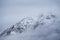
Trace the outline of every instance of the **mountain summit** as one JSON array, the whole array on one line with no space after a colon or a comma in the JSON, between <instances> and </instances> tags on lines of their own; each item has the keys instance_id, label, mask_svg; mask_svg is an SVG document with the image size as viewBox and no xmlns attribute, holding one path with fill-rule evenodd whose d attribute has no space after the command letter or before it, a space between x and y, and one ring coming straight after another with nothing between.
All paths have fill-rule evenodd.
<instances>
[{"instance_id":1,"label":"mountain summit","mask_svg":"<svg viewBox=\"0 0 60 40\"><path fill-rule=\"evenodd\" d=\"M22 34L20 33L26 32L30 30L34 30L38 27L42 27L45 26L43 27L48 26L49 26L53 25L56 20L56 18L55 20L56 16L52 14L48 14L48 15L41 14L37 19L37 21L36 21L32 18L29 17L25 18L24 18L19 22L9 28L8 28L5 30L0 34L0 38L3 37L13 34L17 33ZM41 29L42 28L40 28L40 29Z\"/></svg>"}]
</instances>

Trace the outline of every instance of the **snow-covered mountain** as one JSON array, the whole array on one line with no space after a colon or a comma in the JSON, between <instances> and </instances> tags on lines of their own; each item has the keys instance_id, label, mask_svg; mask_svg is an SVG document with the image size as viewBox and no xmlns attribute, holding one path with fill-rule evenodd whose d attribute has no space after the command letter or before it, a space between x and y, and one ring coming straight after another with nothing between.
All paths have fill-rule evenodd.
<instances>
[{"instance_id":1,"label":"snow-covered mountain","mask_svg":"<svg viewBox=\"0 0 60 40\"><path fill-rule=\"evenodd\" d=\"M13 27L8 28L1 33L0 36L0 37L5 35L9 35L14 32L15 33L21 33L28 30L33 26L35 21L34 20L33 18L27 17L28 18L24 18L19 22L12 26Z\"/></svg>"},{"instance_id":2,"label":"snow-covered mountain","mask_svg":"<svg viewBox=\"0 0 60 40\"><path fill-rule=\"evenodd\" d=\"M56 16L50 13L48 14L43 14L39 15L35 25L43 26L47 26L52 25L54 24L56 20Z\"/></svg>"},{"instance_id":3,"label":"snow-covered mountain","mask_svg":"<svg viewBox=\"0 0 60 40\"><path fill-rule=\"evenodd\" d=\"M37 40L38 37L38 40L59 40L58 33L56 33L56 31L58 32L58 30L56 30L58 27L56 26L57 24L56 24L56 16L52 14L47 14L47 15L46 14L43 14L38 16L37 21L34 20L34 19L29 17L28 18L24 18L21 21L12 26L12 27L8 28L5 30L0 35L0 38L1 40L20 40L21 39L21 40ZM15 35L17 39L15 39ZM12 34L14 35L12 36ZM5 36L6 38L4 38ZM57 36L58 38L56 38ZM55 37L56 39L54 39ZM11 39L14 38L14 39ZM13 37L11 38L11 37Z\"/></svg>"},{"instance_id":4,"label":"snow-covered mountain","mask_svg":"<svg viewBox=\"0 0 60 40\"><path fill-rule=\"evenodd\" d=\"M14 29L15 32L18 32L23 33L21 32L26 31L30 29L31 27L32 29L33 24L34 26L35 20L33 18L27 17L29 18L23 18L21 21L14 25L15 28Z\"/></svg>"}]
</instances>

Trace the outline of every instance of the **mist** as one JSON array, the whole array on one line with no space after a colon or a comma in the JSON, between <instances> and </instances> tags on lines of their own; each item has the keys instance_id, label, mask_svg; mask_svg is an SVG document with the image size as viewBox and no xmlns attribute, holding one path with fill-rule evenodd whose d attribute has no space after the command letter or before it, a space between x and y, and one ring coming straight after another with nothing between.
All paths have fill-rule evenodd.
<instances>
[{"instance_id":1,"label":"mist","mask_svg":"<svg viewBox=\"0 0 60 40\"><path fill-rule=\"evenodd\" d=\"M36 20L39 15L48 13L47 14L49 13L52 12L53 14L56 15L57 18L56 19L57 19L57 21L60 21L60 18L59 17L60 17L60 0L0 0L0 33L6 29L17 23L18 22L22 19L26 17L33 17ZM38 34L39 32L37 32L37 30L40 31L41 30L41 31L44 31L42 27L40 30L39 29L37 29L33 33L32 32L28 32L26 34L25 33L21 34L21 36L19 36L20 34L18 35L16 34L16 35L12 36L12 38L8 37L9 39L6 39L6 40L13 40L12 38L15 38L16 37L16 39L14 39L14 40L17 40L18 39L19 40L18 38L21 37L21 40L44 40L44 38L39 39L38 37L29 37L29 36L33 36L33 34L38 36L39 34ZM54 36L52 37L52 38L49 37L49 39L46 39L46 40L49 40L50 39L50 40L56 40L56 39L53 39L53 37L55 38ZM59 24L60 24L60 23L56 23L56 25L54 24L54 26L53 27L55 28L54 26L60 26ZM41 34L42 32L40 32ZM23 37L23 35L25 36ZM26 37L26 35L28 36ZM38 28L39 28L39 27ZM48 28L47 28L48 29ZM51 29L50 29L51 30ZM49 31L49 30L48 31ZM43 32L44 33L44 32ZM54 33L53 33L54 34ZM43 35L43 34L42 35ZM47 34L46 34L47 35Z\"/></svg>"}]
</instances>

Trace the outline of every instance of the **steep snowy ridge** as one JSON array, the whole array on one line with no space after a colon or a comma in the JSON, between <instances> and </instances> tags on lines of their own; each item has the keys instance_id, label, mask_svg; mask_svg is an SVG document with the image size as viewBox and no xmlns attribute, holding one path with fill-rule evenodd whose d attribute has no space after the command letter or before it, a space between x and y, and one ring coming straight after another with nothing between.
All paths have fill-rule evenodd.
<instances>
[{"instance_id":1,"label":"steep snowy ridge","mask_svg":"<svg viewBox=\"0 0 60 40\"><path fill-rule=\"evenodd\" d=\"M28 29L34 24L34 20L33 19L28 17L29 18L24 18L19 22L12 26L13 27L8 28L1 33L0 36L0 37L4 35L10 35L10 33L14 31L15 33L19 32L17 33L22 33L24 31Z\"/></svg>"},{"instance_id":2,"label":"steep snowy ridge","mask_svg":"<svg viewBox=\"0 0 60 40\"><path fill-rule=\"evenodd\" d=\"M48 15L43 14L42 15L38 15L40 16L36 19L38 20L36 22L33 18L27 17L29 18L24 18L19 22L12 26L13 27L8 28L1 33L0 35L0 39L3 40L1 39L10 35L13 34L15 35L18 34L24 34L24 32L29 32L30 31L37 30L37 28L41 29L39 30L44 30L44 28L45 28L49 27L54 24L56 20L56 16L52 14L46 14ZM42 33L44 36L44 34L42 32L42 31L41 32L41 33L39 32L38 35L40 33L40 36L41 34ZM39 39L41 40L45 39L43 38L44 39ZM49 29L50 28L48 28L48 29ZM47 33L47 35L48 35L48 34ZM2 37L3 38L1 38L1 37ZM20 39L20 38L19 37L19 39ZM16 40L17 40L17 39L16 38ZM35 39L34 38L34 40L35 40Z\"/></svg>"}]
</instances>

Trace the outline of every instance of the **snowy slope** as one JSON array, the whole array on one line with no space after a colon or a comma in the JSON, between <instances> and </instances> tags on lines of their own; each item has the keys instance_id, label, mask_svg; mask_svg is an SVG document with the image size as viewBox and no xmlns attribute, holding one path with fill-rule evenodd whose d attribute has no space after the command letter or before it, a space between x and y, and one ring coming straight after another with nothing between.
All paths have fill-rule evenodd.
<instances>
[{"instance_id":1,"label":"snowy slope","mask_svg":"<svg viewBox=\"0 0 60 40\"><path fill-rule=\"evenodd\" d=\"M1 37L6 36L11 34L20 33L21 33L25 31L30 30L31 27L32 29L32 25L33 26L35 21L31 18L29 16L28 18L24 18L19 22L12 26L13 27L8 28L1 33L0 36L0 37L3 36Z\"/></svg>"},{"instance_id":2,"label":"snowy slope","mask_svg":"<svg viewBox=\"0 0 60 40\"><path fill-rule=\"evenodd\" d=\"M1 37L0 36L1 40L60 40L60 35L59 37L60 33L59 35L60 31L60 29L59 31L60 27L59 26L60 22L56 21L56 16L52 14L46 14L48 15L43 14L39 16L36 22L33 18L24 18L19 22L14 25L10 28L9 28L3 32L2 36ZM0 35L1 35L1 34L0 33ZM5 36L4 37L4 35L5 35Z\"/></svg>"}]
</instances>

